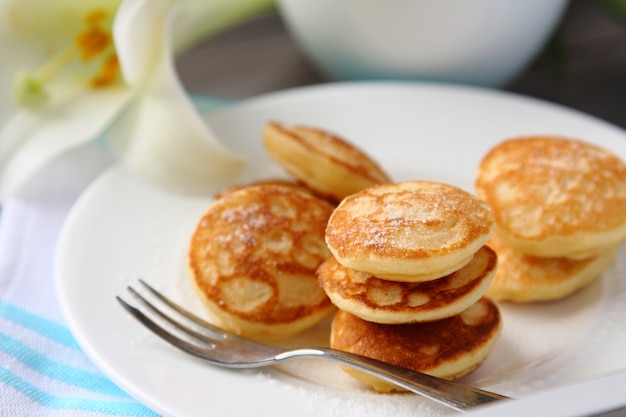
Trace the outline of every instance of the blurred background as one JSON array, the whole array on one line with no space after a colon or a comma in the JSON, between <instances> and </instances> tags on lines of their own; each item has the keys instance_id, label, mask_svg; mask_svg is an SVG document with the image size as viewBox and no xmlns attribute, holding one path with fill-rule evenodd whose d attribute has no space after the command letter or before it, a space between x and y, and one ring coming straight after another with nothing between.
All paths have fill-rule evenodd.
<instances>
[{"instance_id":1,"label":"blurred background","mask_svg":"<svg viewBox=\"0 0 626 417\"><path fill-rule=\"evenodd\" d=\"M625 14L616 13L611 6L619 3L600 0L571 0L556 32L543 50L519 76L501 89L547 100L580 110L626 128L626 23ZM239 99L286 88L320 83L328 80L307 57L287 30L285 23L276 10L261 17L218 35L184 54L177 62L179 74L188 92Z\"/></svg>"}]
</instances>

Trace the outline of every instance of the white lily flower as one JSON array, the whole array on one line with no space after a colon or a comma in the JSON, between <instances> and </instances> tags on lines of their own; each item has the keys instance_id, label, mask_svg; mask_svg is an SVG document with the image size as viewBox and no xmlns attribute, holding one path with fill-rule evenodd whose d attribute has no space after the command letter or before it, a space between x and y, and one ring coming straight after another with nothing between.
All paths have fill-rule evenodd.
<instances>
[{"instance_id":1,"label":"white lily flower","mask_svg":"<svg viewBox=\"0 0 626 417\"><path fill-rule=\"evenodd\" d=\"M68 150L93 140L106 129L119 158L134 170L160 183L183 191L200 192L208 188L212 181L222 179L238 171L244 160L224 147L206 125L191 103L178 78L173 64L174 52L272 6L273 0L123 0L55 0L0 0L0 14L7 22L0 22L0 49L3 53L0 69L0 92L14 91L18 106L7 101L6 93L0 96L0 122L4 129L0 133L0 200L13 194L46 164Z\"/></svg>"}]
</instances>

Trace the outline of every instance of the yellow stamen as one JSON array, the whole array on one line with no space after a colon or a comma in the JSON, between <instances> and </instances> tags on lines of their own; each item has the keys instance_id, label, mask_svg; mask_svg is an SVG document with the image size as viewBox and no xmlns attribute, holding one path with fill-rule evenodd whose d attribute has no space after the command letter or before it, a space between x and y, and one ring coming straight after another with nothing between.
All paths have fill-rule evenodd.
<instances>
[{"instance_id":1,"label":"yellow stamen","mask_svg":"<svg viewBox=\"0 0 626 417\"><path fill-rule=\"evenodd\" d=\"M83 61L87 61L98 55L107 49L107 48L111 43L111 36L107 33L99 28L90 28L78 35L76 39L76 45L81 52L81 58Z\"/></svg>"},{"instance_id":2,"label":"yellow stamen","mask_svg":"<svg viewBox=\"0 0 626 417\"><path fill-rule=\"evenodd\" d=\"M106 59L103 63L98 73L91 81L91 86L95 88L100 88L108 86L112 84L116 81L117 76L119 72L119 65L117 55L114 53Z\"/></svg>"},{"instance_id":3,"label":"yellow stamen","mask_svg":"<svg viewBox=\"0 0 626 417\"><path fill-rule=\"evenodd\" d=\"M93 88L101 88L111 85L116 82L119 71L119 64L114 48L111 32L105 25L108 11L98 9L90 12L84 17L86 28L77 35L73 44L56 55L35 71L29 72L21 72L15 76L13 88L15 97L18 104L28 107L35 107L45 103L49 96L45 84L56 77L59 72L70 65L74 59L80 59L83 63L102 56L102 61L97 63L98 67L94 76L89 79L89 85Z\"/></svg>"},{"instance_id":4,"label":"yellow stamen","mask_svg":"<svg viewBox=\"0 0 626 417\"><path fill-rule=\"evenodd\" d=\"M83 32L79 33L75 40L76 45L81 52L81 58L83 61L87 61L98 55L107 49L112 43L112 38L110 32L101 26L102 21L106 18L106 11L102 10L96 10L89 13L84 17L87 24L87 28Z\"/></svg>"},{"instance_id":5,"label":"yellow stamen","mask_svg":"<svg viewBox=\"0 0 626 417\"><path fill-rule=\"evenodd\" d=\"M76 52L75 48L69 47L59 53L49 60L32 74L42 82L46 82L53 78L60 70L68 65L72 60L75 56Z\"/></svg>"}]
</instances>

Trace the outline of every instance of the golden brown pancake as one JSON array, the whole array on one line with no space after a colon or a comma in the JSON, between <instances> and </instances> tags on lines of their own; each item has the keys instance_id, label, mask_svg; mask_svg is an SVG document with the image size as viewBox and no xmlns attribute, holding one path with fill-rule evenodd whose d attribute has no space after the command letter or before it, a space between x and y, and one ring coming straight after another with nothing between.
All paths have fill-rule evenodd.
<instances>
[{"instance_id":1,"label":"golden brown pancake","mask_svg":"<svg viewBox=\"0 0 626 417\"><path fill-rule=\"evenodd\" d=\"M317 128L302 126L289 126L275 122L271 122L266 125L263 134L263 139L266 150L270 156L290 174L317 194L337 203L348 195L372 185L390 181L388 175L365 153L339 136Z\"/></svg>"},{"instance_id":2,"label":"golden brown pancake","mask_svg":"<svg viewBox=\"0 0 626 417\"><path fill-rule=\"evenodd\" d=\"M396 184L389 183L371 187L345 198L333 212L326 230L326 243L338 262L349 268L370 273L378 278L409 282L422 282L445 276L463 267L491 236L495 225L492 210L485 202L455 186L441 183L424 181L410 181Z\"/></svg>"},{"instance_id":3,"label":"golden brown pancake","mask_svg":"<svg viewBox=\"0 0 626 417\"><path fill-rule=\"evenodd\" d=\"M431 375L447 379L457 379L470 373L477 369L496 343L501 330L501 317L497 306L487 298L483 298L458 315L442 320L425 323L390 325L369 322L341 310L337 312L332 323L331 334L331 344L333 348L362 355ZM383 392L403 389L365 373L345 368L348 373L378 391Z\"/></svg>"},{"instance_id":4,"label":"golden brown pancake","mask_svg":"<svg viewBox=\"0 0 626 417\"><path fill-rule=\"evenodd\" d=\"M338 308L371 322L386 324L399 324L432 321L450 317L460 313L483 297L495 273L497 264L497 254L491 249L484 245L466 266L448 276L422 283L395 282L376 278L370 274L346 268L337 262L332 256L319 267L317 273L320 284L331 300Z\"/></svg>"},{"instance_id":5,"label":"golden brown pancake","mask_svg":"<svg viewBox=\"0 0 626 417\"><path fill-rule=\"evenodd\" d=\"M626 165L615 155L607 150L583 141L559 137L538 136L512 139L498 144L485 156L478 168L475 192L493 208L496 218L496 230L501 240L509 246L527 254L540 257L567 257L578 259L593 255L615 246L626 239Z\"/></svg>"},{"instance_id":6,"label":"golden brown pancake","mask_svg":"<svg viewBox=\"0 0 626 417\"><path fill-rule=\"evenodd\" d=\"M324 243L324 228L333 206L311 194L289 186L262 184L248 187L228 193L213 202L201 218L191 240L189 250L189 269L193 287L218 325L234 333L257 339L275 339L288 337L313 325L333 311L334 307L317 283L315 270L330 255Z\"/></svg>"},{"instance_id":7,"label":"golden brown pancake","mask_svg":"<svg viewBox=\"0 0 626 417\"><path fill-rule=\"evenodd\" d=\"M575 260L563 257L559 258L542 258L530 256L504 245L496 234L487 244L495 250L498 255L499 265L495 276L486 294L496 300L507 300L519 302L527 302L560 299L593 282L611 263L615 257L616 249L609 249L598 255L580 260Z\"/></svg>"}]
</instances>

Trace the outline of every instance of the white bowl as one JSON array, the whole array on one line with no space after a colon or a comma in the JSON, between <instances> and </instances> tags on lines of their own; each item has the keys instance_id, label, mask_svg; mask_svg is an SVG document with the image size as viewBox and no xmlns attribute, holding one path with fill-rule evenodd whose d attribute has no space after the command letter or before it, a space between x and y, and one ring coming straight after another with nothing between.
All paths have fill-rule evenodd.
<instances>
[{"instance_id":1,"label":"white bowl","mask_svg":"<svg viewBox=\"0 0 626 417\"><path fill-rule=\"evenodd\" d=\"M330 78L342 80L367 79L411 79L449 82L488 86L502 86L509 82L523 70L540 51L559 22L568 4L568 0L278 0L279 10L291 34L303 50Z\"/></svg>"}]
</instances>

